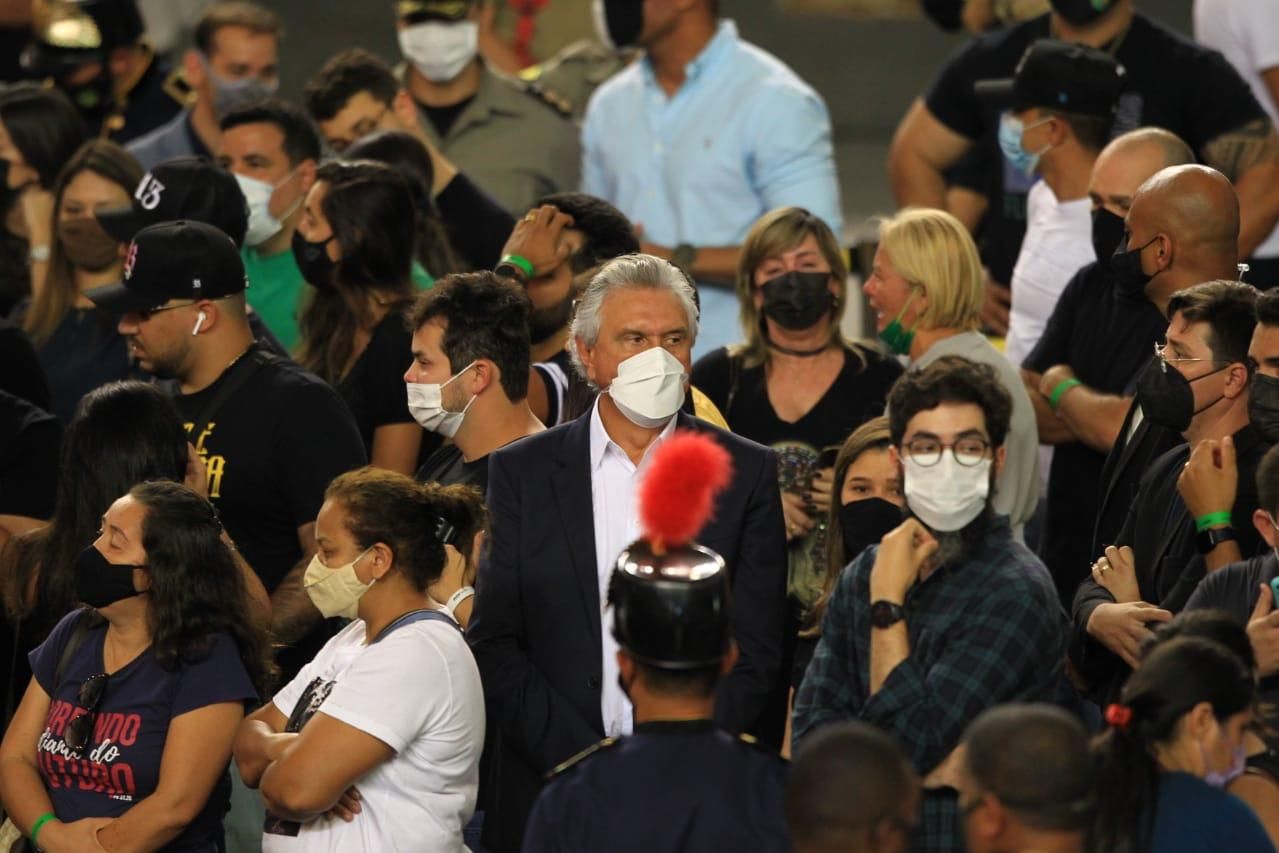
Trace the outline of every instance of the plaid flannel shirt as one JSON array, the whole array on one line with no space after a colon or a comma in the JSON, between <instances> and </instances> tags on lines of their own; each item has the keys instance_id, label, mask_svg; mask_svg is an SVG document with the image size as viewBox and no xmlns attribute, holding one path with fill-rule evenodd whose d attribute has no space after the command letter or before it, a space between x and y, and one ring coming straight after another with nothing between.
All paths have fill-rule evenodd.
<instances>
[{"instance_id":1,"label":"plaid flannel shirt","mask_svg":"<svg viewBox=\"0 0 1279 853\"><path fill-rule=\"evenodd\" d=\"M996 517L979 552L967 563L943 566L909 591L904 602L911 654L891 672L876 695L869 696L871 637L869 578L878 548L867 549L844 570L825 615L820 641L795 702L793 728L796 743L823 724L853 718L873 724L892 735L923 777L941 763L958 744L966 727L983 709L1011 701L1066 702L1070 691L1063 672L1070 625L1046 568L1032 552L1013 538L1006 517ZM956 795L950 788L926 792L914 849L924 851L958 851L963 849Z\"/></svg>"}]
</instances>

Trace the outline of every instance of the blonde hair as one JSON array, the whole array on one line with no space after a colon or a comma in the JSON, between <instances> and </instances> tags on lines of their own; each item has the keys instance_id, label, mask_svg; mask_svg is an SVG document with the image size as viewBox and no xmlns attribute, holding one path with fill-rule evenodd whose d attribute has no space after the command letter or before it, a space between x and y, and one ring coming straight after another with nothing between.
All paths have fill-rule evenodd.
<instances>
[{"instance_id":1,"label":"blonde hair","mask_svg":"<svg viewBox=\"0 0 1279 853\"><path fill-rule=\"evenodd\" d=\"M879 246L889 257L896 271L913 287L927 295L928 303L917 323L922 328L970 331L980 328L980 314L983 301L983 270L976 245L966 228L953 216L945 211L928 208L908 208L879 221Z\"/></svg>"},{"instance_id":2,"label":"blonde hair","mask_svg":"<svg viewBox=\"0 0 1279 853\"><path fill-rule=\"evenodd\" d=\"M740 252L736 281L736 286L744 343L734 347L730 354L742 358L745 369L755 367L766 362L768 351L760 325L760 313L754 302L754 278L756 270L766 259L778 256L797 247L806 237L812 236L830 267L830 275L842 284L847 280L848 269L844 254L835 236L826 223L805 209L797 207L782 207L768 212L755 222L746 236ZM829 323L831 342L843 342L839 332L846 301L842 296L837 298Z\"/></svg>"}]
</instances>

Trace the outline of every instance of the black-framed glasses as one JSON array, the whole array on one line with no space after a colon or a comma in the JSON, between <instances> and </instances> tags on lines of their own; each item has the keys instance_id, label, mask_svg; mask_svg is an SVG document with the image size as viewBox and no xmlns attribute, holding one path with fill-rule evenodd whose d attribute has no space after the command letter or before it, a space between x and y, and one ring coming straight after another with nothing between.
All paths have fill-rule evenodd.
<instances>
[{"instance_id":1,"label":"black-framed glasses","mask_svg":"<svg viewBox=\"0 0 1279 853\"><path fill-rule=\"evenodd\" d=\"M940 462L944 451L949 449L957 462L964 467L975 467L985 460L990 449L990 443L984 438L977 436L965 436L951 443L944 443L934 437L918 436L904 443L907 453L915 463L924 467L932 467Z\"/></svg>"},{"instance_id":2,"label":"black-framed glasses","mask_svg":"<svg viewBox=\"0 0 1279 853\"><path fill-rule=\"evenodd\" d=\"M77 702L85 711L69 721L64 731L64 740L70 750L80 753L91 741L96 722L97 710L105 694L108 681L107 674L101 673L90 677L83 682L79 690Z\"/></svg>"},{"instance_id":3,"label":"black-framed glasses","mask_svg":"<svg viewBox=\"0 0 1279 853\"><path fill-rule=\"evenodd\" d=\"M198 304L196 301L188 301L172 305L165 305L150 309L140 309L134 312L137 316L140 322L146 322L151 319L154 315L176 309L192 306Z\"/></svg>"}]
</instances>

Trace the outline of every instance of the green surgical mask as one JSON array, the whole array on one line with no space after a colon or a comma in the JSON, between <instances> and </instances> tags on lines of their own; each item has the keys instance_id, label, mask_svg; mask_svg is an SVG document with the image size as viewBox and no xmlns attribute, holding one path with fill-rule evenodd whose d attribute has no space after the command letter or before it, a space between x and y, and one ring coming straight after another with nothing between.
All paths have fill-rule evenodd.
<instances>
[{"instance_id":1,"label":"green surgical mask","mask_svg":"<svg viewBox=\"0 0 1279 853\"><path fill-rule=\"evenodd\" d=\"M901 319L911 304L909 300L903 307L895 319L880 333L879 337L892 352L897 355L908 355L915 336L914 326L909 331L902 326Z\"/></svg>"}]
</instances>

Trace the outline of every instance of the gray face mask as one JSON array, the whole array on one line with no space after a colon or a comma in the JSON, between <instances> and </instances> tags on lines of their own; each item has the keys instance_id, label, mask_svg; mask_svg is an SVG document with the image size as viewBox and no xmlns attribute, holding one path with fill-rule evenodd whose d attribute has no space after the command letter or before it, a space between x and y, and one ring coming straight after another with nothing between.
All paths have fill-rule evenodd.
<instances>
[{"instance_id":1,"label":"gray face mask","mask_svg":"<svg viewBox=\"0 0 1279 853\"><path fill-rule=\"evenodd\" d=\"M219 120L236 108L272 97L278 92L278 79L267 82L255 77L250 77L238 80L228 80L217 73L203 54L198 54L213 90L213 109Z\"/></svg>"}]
</instances>

